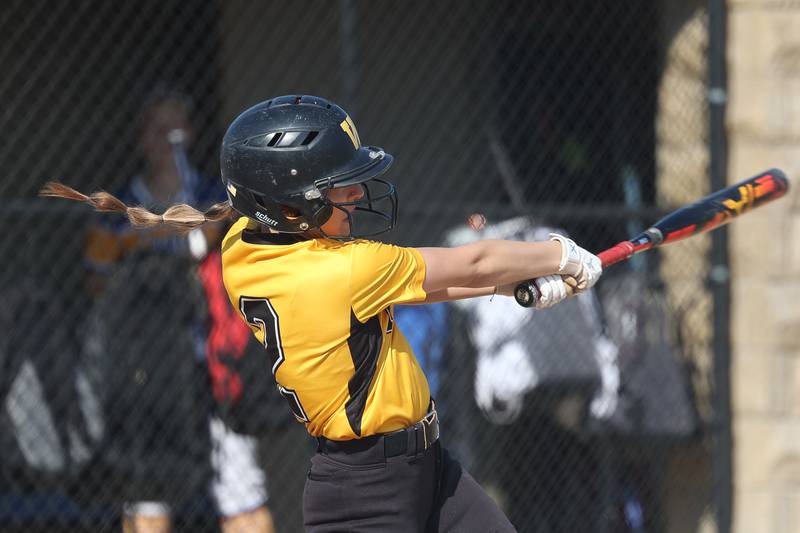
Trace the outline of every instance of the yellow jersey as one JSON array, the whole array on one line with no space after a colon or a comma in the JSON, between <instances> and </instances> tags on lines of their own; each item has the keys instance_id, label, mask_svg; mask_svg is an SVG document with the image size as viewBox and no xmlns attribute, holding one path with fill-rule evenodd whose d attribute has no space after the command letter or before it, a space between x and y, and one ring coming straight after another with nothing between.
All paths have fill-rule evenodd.
<instances>
[{"instance_id":1,"label":"yellow jersey","mask_svg":"<svg viewBox=\"0 0 800 533\"><path fill-rule=\"evenodd\" d=\"M223 280L231 302L244 318L272 361L272 371L280 391L288 401L297 419L305 424L310 434L336 440L345 440L394 431L416 423L426 414L430 401L428 383L407 341L393 323L392 304L424 301L425 264L418 250L365 240L341 241L326 239L301 240L292 234L263 233L256 222L242 216L230 229L222 243Z\"/></svg>"}]
</instances>

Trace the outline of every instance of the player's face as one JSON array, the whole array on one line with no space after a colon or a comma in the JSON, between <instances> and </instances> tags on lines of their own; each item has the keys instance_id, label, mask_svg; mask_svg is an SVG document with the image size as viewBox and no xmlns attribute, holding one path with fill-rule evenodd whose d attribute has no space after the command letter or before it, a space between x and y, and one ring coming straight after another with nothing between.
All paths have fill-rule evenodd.
<instances>
[{"instance_id":1,"label":"player's face","mask_svg":"<svg viewBox=\"0 0 800 533\"><path fill-rule=\"evenodd\" d=\"M356 208L352 205L345 205L340 209L334 209L330 219L320 227L327 235L336 236L347 236L350 232L349 221L346 213L342 209L350 213ZM364 190L362 186L358 184L340 188L331 189L326 192L327 199L333 203L340 203L353 202L359 200L364 196Z\"/></svg>"}]
</instances>

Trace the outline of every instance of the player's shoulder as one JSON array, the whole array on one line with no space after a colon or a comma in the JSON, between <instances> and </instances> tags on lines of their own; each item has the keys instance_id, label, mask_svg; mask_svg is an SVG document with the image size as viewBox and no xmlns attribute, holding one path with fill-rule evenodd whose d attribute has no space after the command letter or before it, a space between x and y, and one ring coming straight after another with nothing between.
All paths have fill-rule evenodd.
<instances>
[{"instance_id":1,"label":"player's shoulder","mask_svg":"<svg viewBox=\"0 0 800 533\"><path fill-rule=\"evenodd\" d=\"M357 257L362 260L373 256L377 257L399 247L397 246L367 239L355 239L344 241L340 241L332 239L318 239L316 245L320 248L329 250Z\"/></svg>"},{"instance_id":2,"label":"player's shoulder","mask_svg":"<svg viewBox=\"0 0 800 533\"><path fill-rule=\"evenodd\" d=\"M240 217L231 224L222 240L221 247L223 255L224 256L226 252L232 249L241 242L242 233L248 226L251 221L246 217Z\"/></svg>"},{"instance_id":3,"label":"player's shoulder","mask_svg":"<svg viewBox=\"0 0 800 533\"><path fill-rule=\"evenodd\" d=\"M390 269L392 264L414 264L421 265L424 261L418 249L384 242L368 240L354 240L349 243L351 251L352 264L354 268L364 271L376 271Z\"/></svg>"},{"instance_id":4,"label":"player's shoulder","mask_svg":"<svg viewBox=\"0 0 800 533\"><path fill-rule=\"evenodd\" d=\"M353 248L363 250L396 249L403 249L403 247L394 244L373 240L360 238L347 241L341 241L342 244L353 247Z\"/></svg>"},{"instance_id":5,"label":"player's shoulder","mask_svg":"<svg viewBox=\"0 0 800 533\"><path fill-rule=\"evenodd\" d=\"M241 216L235 220L228 230L226 238L233 237L242 233L246 229L247 229L250 225L251 229L255 229L255 225L253 221L247 217Z\"/></svg>"}]
</instances>

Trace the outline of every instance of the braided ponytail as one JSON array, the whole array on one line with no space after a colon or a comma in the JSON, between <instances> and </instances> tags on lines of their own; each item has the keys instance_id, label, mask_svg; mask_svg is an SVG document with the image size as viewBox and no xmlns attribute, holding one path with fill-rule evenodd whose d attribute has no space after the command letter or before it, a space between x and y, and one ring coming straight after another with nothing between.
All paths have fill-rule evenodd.
<instances>
[{"instance_id":1,"label":"braided ponytail","mask_svg":"<svg viewBox=\"0 0 800 533\"><path fill-rule=\"evenodd\" d=\"M87 195L60 183L54 182L48 182L39 192L39 196L63 198L86 203L92 206L96 210L102 212L118 212L126 215L133 226L144 228L149 228L164 224L171 226L181 233L187 232L208 222L220 221L230 217L234 214L234 210L227 201L214 204L204 212L186 204L177 204L170 207L161 215L156 214L140 206L130 207L116 197L105 191L100 191Z\"/></svg>"}]
</instances>

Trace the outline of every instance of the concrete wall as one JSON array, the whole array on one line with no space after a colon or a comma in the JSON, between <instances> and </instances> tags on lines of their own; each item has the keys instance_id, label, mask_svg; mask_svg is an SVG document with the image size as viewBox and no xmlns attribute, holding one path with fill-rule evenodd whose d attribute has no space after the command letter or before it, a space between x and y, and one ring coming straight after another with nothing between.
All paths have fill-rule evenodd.
<instances>
[{"instance_id":1,"label":"concrete wall","mask_svg":"<svg viewBox=\"0 0 800 533\"><path fill-rule=\"evenodd\" d=\"M731 226L731 256L733 280L733 304L732 315L735 466L735 531L745 533L787 533L800 531L800 180L800 1L730 0L729 5L729 35L728 54L730 95L728 117L731 182L773 166L781 168L795 181L789 198L753 213Z\"/></svg>"},{"instance_id":2,"label":"concrete wall","mask_svg":"<svg viewBox=\"0 0 800 533\"><path fill-rule=\"evenodd\" d=\"M792 533L800 531L800 182L800 13L800 1L752 0L729 1L728 65L729 69L729 183L734 183L772 166L782 168L795 182L789 198L750 214L730 226L730 253L732 273L732 326L735 531L745 533ZM657 125L657 195L660 203L677 205L708 193L707 110L707 18L702 1L664 2L663 30L665 65L660 85ZM711 303L701 268L711 240L703 236L663 250L662 272L675 307L686 311L684 335L696 366L700 408L708 421L712 413L708 403L712 355L708 348L712 333L709 321ZM686 469L686 457L678 457L670 471L668 510L670 531L714 530L709 508L696 503L709 495L702 483L692 487L694 478ZM694 469L699 473L708 468L704 452L695 455ZM685 176L698 176L692 183Z\"/></svg>"}]
</instances>

